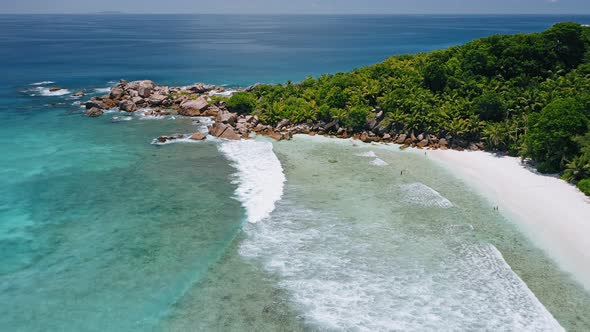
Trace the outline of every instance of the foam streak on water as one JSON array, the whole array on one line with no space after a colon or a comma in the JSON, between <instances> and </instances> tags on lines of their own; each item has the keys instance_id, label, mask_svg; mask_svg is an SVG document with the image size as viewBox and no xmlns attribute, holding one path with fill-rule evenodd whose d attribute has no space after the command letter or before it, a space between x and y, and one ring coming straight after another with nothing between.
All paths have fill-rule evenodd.
<instances>
[{"instance_id":1,"label":"foam streak on water","mask_svg":"<svg viewBox=\"0 0 590 332\"><path fill-rule=\"evenodd\" d=\"M436 248L441 243L420 243L419 247L433 245L434 262L425 255L414 255L398 250L391 252L390 244L370 240L376 230L382 232L382 228L362 230L318 211L302 209L292 205L284 199L268 221L245 227L250 239L242 243L240 253L246 257L260 260L268 271L279 276L279 285L290 293L295 306L313 328L333 330L374 331L436 331L445 330L562 331L561 327L504 260L493 245L456 243L450 245L450 250ZM441 249L445 254L437 253Z\"/></svg>"},{"instance_id":2,"label":"foam streak on water","mask_svg":"<svg viewBox=\"0 0 590 332\"><path fill-rule=\"evenodd\" d=\"M371 161L371 164L375 166L381 166L379 167L387 166L388 164L388 163L379 158L375 158L375 159Z\"/></svg>"},{"instance_id":3,"label":"foam streak on water","mask_svg":"<svg viewBox=\"0 0 590 332\"><path fill-rule=\"evenodd\" d=\"M374 151L368 151L370 152L360 153L356 155L360 157L371 158L377 158L377 156Z\"/></svg>"},{"instance_id":4,"label":"foam streak on water","mask_svg":"<svg viewBox=\"0 0 590 332\"><path fill-rule=\"evenodd\" d=\"M401 188L404 193L401 199L408 203L417 205L426 206L430 206L442 208L450 208L454 206L447 198L443 197L440 193L433 189L422 183L412 183L410 184L405 184L400 186L400 190Z\"/></svg>"},{"instance_id":5,"label":"foam streak on water","mask_svg":"<svg viewBox=\"0 0 590 332\"><path fill-rule=\"evenodd\" d=\"M31 83L30 85L35 86L46 85L56 83L52 81L42 81L40 82Z\"/></svg>"},{"instance_id":6,"label":"foam streak on water","mask_svg":"<svg viewBox=\"0 0 590 332\"><path fill-rule=\"evenodd\" d=\"M67 89L61 89L53 91L50 90L50 88L42 87L39 87L29 90L31 96L43 96L47 97L60 96L66 95L72 93Z\"/></svg>"},{"instance_id":7,"label":"foam streak on water","mask_svg":"<svg viewBox=\"0 0 590 332\"><path fill-rule=\"evenodd\" d=\"M103 88L96 88L93 90L97 93L110 93L111 89L110 87L105 87Z\"/></svg>"},{"instance_id":8,"label":"foam streak on water","mask_svg":"<svg viewBox=\"0 0 590 332\"><path fill-rule=\"evenodd\" d=\"M235 182L238 186L236 193L237 199L241 201L247 212L247 218L250 223L256 223L268 217L275 207L275 203L280 200L283 193L283 187L286 179L280 162L274 153L272 143L268 142L259 142L251 140L242 140L240 141L232 141L225 142L219 145L219 149L231 161L233 166L238 170L235 176Z\"/></svg>"},{"instance_id":9,"label":"foam streak on water","mask_svg":"<svg viewBox=\"0 0 590 332\"><path fill-rule=\"evenodd\" d=\"M356 154L357 156L367 158L372 158L371 165L382 167L389 165L388 163L381 159L376 155L374 151L370 151L368 152Z\"/></svg>"}]
</instances>

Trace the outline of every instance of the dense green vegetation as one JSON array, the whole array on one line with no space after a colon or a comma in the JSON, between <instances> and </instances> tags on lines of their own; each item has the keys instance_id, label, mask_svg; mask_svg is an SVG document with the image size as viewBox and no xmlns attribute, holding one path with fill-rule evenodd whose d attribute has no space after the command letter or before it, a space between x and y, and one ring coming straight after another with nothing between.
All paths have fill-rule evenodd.
<instances>
[{"instance_id":1,"label":"dense green vegetation","mask_svg":"<svg viewBox=\"0 0 590 332\"><path fill-rule=\"evenodd\" d=\"M229 107L242 112L256 112L264 123L274 124L285 118L295 123L338 120L340 125L351 130L362 130L374 114L371 110L379 108L386 113L379 127L394 134L405 133L424 133L470 142L485 142L488 149L506 151L510 154L531 158L542 172L564 172L564 178L588 189L588 181L580 181L590 177L590 137L588 133L590 113L590 29L575 23L560 23L541 33L510 35L495 35L445 50L409 55L394 56L378 64L357 69L352 72L309 78L298 84L270 85L259 86L250 92L237 94L229 100Z\"/></svg>"}]
</instances>

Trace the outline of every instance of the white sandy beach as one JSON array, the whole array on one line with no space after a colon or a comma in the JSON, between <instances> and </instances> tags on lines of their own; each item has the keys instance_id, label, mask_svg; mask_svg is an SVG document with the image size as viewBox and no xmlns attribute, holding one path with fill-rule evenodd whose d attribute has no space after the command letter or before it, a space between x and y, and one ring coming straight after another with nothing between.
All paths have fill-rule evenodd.
<instances>
[{"instance_id":1,"label":"white sandy beach","mask_svg":"<svg viewBox=\"0 0 590 332\"><path fill-rule=\"evenodd\" d=\"M483 193L493 205L499 206L500 212L516 222L526 235L559 264L562 269L572 274L586 289L590 289L590 199L573 186L555 177L537 174L522 165L519 158L509 157L500 157L484 152L463 152L451 150L437 150L427 152L430 157L456 173L468 183Z\"/></svg>"}]
</instances>

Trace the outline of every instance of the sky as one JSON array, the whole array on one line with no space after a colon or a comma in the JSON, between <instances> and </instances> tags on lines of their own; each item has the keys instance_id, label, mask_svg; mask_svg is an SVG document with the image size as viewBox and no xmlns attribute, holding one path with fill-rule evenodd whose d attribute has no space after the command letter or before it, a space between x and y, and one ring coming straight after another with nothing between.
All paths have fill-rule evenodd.
<instances>
[{"instance_id":1,"label":"sky","mask_svg":"<svg viewBox=\"0 0 590 332\"><path fill-rule=\"evenodd\" d=\"M537 14L590 14L590 0L98 0L0 0L0 14L5 13L93 13L105 11L117 11L133 13L224 13L269 14L279 13L296 14L405 14L409 13L422 14L466 14L471 13L494 14L518 14L522 13Z\"/></svg>"}]
</instances>

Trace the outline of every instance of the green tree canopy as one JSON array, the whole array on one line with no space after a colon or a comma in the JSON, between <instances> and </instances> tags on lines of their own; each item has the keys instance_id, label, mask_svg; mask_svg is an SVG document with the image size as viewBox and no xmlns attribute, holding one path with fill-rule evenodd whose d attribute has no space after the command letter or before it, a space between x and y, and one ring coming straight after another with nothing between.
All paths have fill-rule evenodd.
<instances>
[{"instance_id":1,"label":"green tree canopy","mask_svg":"<svg viewBox=\"0 0 590 332\"><path fill-rule=\"evenodd\" d=\"M575 98L565 98L555 100L545 107L539 115L534 117L532 126L529 133L526 138L527 152L533 159L542 162L542 167L541 171L550 172L557 172L563 167L567 160L572 159L579 151L578 145L573 141L573 137L584 134L587 130L587 119L582 110L582 106Z\"/></svg>"}]
</instances>

